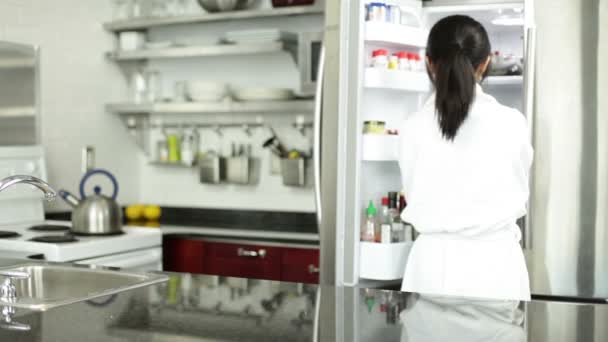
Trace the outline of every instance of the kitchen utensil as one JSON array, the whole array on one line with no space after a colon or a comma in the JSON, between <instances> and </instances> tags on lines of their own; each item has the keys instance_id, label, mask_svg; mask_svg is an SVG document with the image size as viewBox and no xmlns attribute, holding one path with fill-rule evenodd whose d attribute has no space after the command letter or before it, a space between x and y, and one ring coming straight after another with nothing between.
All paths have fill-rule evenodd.
<instances>
[{"instance_id":1,"label":"kitchen utensil","mask_svg":"<svg viewBox=\"0 0 608 342\"><path fill-rule=\"evenodd\" d=\"M118 184L115 177L108 171L101 169L93 169L85 174L80 183L80 200L66 190L60 190L59 195L69 204L74 208L72 214L72 226L71 231L76 234L93 235L105 235L118 234L122 233L122 213L120 208L115 199L118 192ZM85 191L85 185L90 176L99 175L103 175L109 178L113 185L114 189L111 197L101 195L101 186L95 186L93 195L86 196Z\"/></svg>"},{"instance_id":2,"label":"kitchen utensil","mask_svg":"<svg viewBox=\"0 0 608 342\"><path fill-rule=\"evenodd\" d=\"M220 156L213 152L211 152L200 157L198 161L199 167L199 177L201 183L218 184L226 180L226 158Z\"/></svg>"},{"instance_id":3,"label":"kitchen utensil","mask_svg":"<svg viewBox=\"0 0 608 342\"><path fill-rule=\"evenodd\" d=\"M227 93L227 84L218 82L198 81L188 81L187 84L187 93L189 98L193 101L207 102L210 101L219 101L226 97Z\"/></svg>"},{"instance_id":4,"label":"kitchen utensil","mask_svg":"<svg viewBox=\"0 0 608 342\"><path fill-rule=\"evenodd\" d=\"M280 7L293 6L310 5L314 4L315 0L272 0L272 3L273 7Z\"/></svg>"},{"instance_id":5,"label":"kitchen utensil","mask_svg":"<svg viewBox=\"0 0 608 342\"><path fill-rule=\"evenodd\" d=\"M209 12L216 12L238 10L245 9L253 3L253 0L198 0L198 2L202 8Z\"/></svg>"},{"instance_id":6,"label":"kitchen utensil","mask_svg":"<svg viewBox=\"0 0 608 342\"><path fill-rule=\"evenodd\" d=\"M257 86L251 87L235 87L232 92L235 99L241 101L271 101L290 100L295 96L293 90L286 88L280 88Z\"/></svg>"},{"instance_id":7,"label":"kitchen utensil","mask_svg":"<svg viewBox=\"0 0 608 342\"><path fill-rule=\"evenodd\" d=\"M287 151L282 144L276 135L276 134L272 128L270 128L271 133L272 133L271 137L266 140L263 144L263 147L266 148L270 149L273 153L274 154L281 158L283 158L287 156Z\"/></svg>"}]
</instances>

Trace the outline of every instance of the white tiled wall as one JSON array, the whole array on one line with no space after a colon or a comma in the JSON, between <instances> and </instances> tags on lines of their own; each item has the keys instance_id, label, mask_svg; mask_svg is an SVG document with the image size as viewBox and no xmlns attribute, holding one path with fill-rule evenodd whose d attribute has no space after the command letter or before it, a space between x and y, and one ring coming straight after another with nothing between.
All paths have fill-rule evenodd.
<instances>
[{"instance_id":1,"label":"white tiled wall","mask_svg":"<svg viewBox=\"0 0 608 342\"><path fill-rule=\"evenodd\" d=\"M138 200L139 164L136 159L140 152L127 135L119 119L105 112L103 105L108 100L122 98L125 88L122 75L116 65L105 60L103 52L113 47L113 37L101 29L102 21L112 16L111 1L59 0L55 1L35 0L1 0L0 5L0 40L5 40L41 46L41 132L42 142L46 149L50 183L57 187L76 191L81 174L80 151L84 145L94 145L97 150L97 166L105 168L115 173L121 185L119 199L123 204ZM52 204L51 209L67 208L60 200Z\"/></svg>"},{"instance_id":2,"label":"white tiled wall","mask_svg":"<svg viewBox=\"0 0 608 342\"><path fill-rule=\"evenodd\" d=\"M109 169L117 175L121 188L119 199L121 203L141 202L180 206L303 211L315 211L312 189L296 189L283 186L279 176L269 174L269 155L259 147L266 135L255 131L251 139L238 130L225 131L223 140L226 145L233 141L253 144L255 155L262 158L262 177L258 186L211 186L199 184L195 170L153 167L148 165L149 160L131 140L117 117L104 111L104 103L128 101L126 75L112 62L105 60L104 53L114 47L115 37L102 29L102 23L112 17L112 0L1 0L0 5L0 39L40 45L42 53L41 73L42 142L46 148L50 181L54 185L76 191L81 172L80 151L84 145L94 145L97 149L97 166ZM276 86L294 87L297 83L297 74L292 60L284 53L270 56L215 58L174 62L157 62L150 65L161 71L166 95L171 95L174 80L181 79L227 80L232 83L247 85L264 84ZM171 39L178 36L180 41L215 41L220 33L228 29L278 27L290 30L322 30L321 18L308 16L284 20L270 19L242 24L235 22L177 27L151 30L150 37L154 39ZM264 116L266 122L272 122L286 144L292 147L307 149L309 140L288 126L295 120L295 114L285 113ZM219 122L245 120L249 122L256 118L229 116L223 117L187 119L193 121L215 120ZM51 209L64 209L64 204L54 203ZM269 7L270 0L261 0L261 6ZM215 143L208 142L204 149Z\"/></svg>"}]
</instances>

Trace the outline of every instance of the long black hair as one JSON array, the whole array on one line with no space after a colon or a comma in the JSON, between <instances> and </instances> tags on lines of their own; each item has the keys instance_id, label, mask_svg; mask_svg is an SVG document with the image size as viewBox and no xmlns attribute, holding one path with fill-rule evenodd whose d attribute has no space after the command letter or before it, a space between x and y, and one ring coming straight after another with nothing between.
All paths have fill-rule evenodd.
<instances>
[{"instance_id":1,"label":"long black hair","mask_svg":"<svg viewBox=\"0 0 608 342\"><path fill-rule=\"evenodd\" d=\"M443 135L448 140L453 140L462 124L466 119L475 96L476 82L476 69L490 57L491 47L487 32L483 26L471 17L459 15L445 17L435 24L431 30L428 40L426 53L431 65L427 70L436 90L435 104L439 125Z\"/></svg>"}]
</instances>

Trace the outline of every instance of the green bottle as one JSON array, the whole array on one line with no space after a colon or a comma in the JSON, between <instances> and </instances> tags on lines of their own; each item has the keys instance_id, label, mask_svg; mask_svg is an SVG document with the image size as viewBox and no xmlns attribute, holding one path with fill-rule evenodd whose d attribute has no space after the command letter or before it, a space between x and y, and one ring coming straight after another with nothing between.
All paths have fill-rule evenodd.
<instances>
[{"instance_id":1,"label":"green bottle","mask_svg":"<svg viewBox=\"0 0 608 342\"><path fill-rule=\"evenodd\" d=\"M377 225L376 217L377 211L372 201L370 199L366 212L367 214L363 228L361 240L363 241L372 242L376 241Z\"/></svg>"}]
</instances>

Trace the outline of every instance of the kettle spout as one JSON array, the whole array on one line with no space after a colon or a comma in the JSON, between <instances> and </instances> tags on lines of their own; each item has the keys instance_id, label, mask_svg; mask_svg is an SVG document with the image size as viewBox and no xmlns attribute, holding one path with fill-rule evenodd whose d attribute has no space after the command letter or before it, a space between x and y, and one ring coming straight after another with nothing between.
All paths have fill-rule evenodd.
<instances>
[{"instance_id":1,"label":"kettle spout","mask_svg":"<svg viewBox=\"0 0 608 342\"><path fill-rule=\"evenodd\" d=\"M69 192L65 190L60 190L59 192L59 196L64 199L66 203L68 203L71 207L75 208L79 205L80 201L80 200Z\"/></svg>"}]
</instances>

